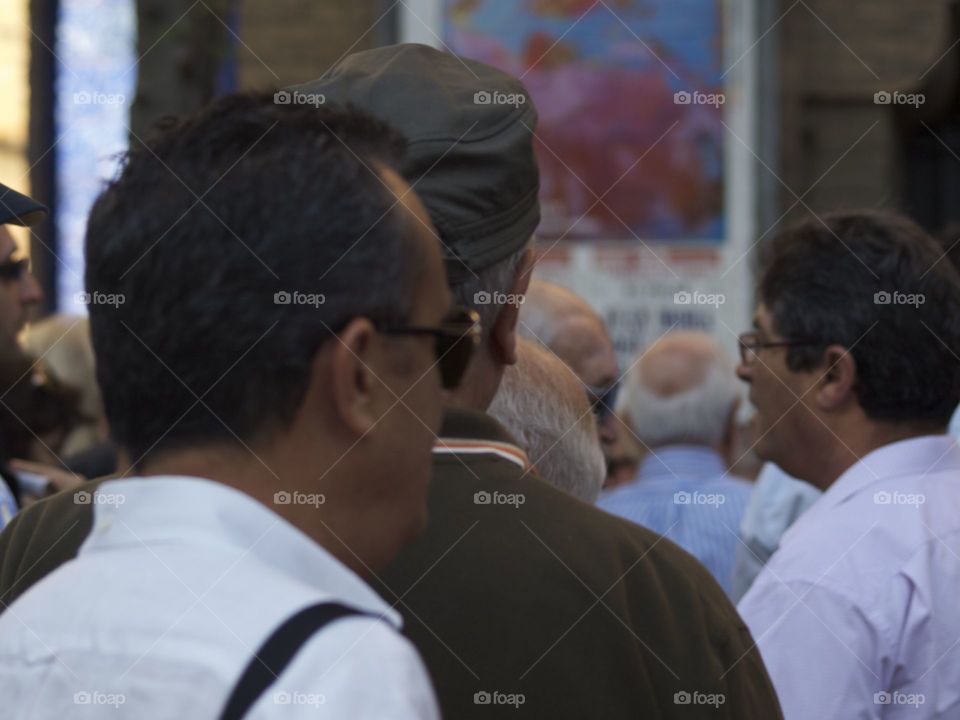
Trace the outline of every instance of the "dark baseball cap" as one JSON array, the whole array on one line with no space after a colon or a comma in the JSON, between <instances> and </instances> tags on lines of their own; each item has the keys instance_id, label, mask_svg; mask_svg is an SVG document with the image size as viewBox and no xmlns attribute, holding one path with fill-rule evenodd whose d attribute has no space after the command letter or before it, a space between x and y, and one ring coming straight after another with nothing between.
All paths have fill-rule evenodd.
<instances>
[{"instance_id":1,"label":"dark baseball cap","mask_svg":"<svg viewBox=\"0 0 960 720\"><path fill-rule=\"evenodd\" d=\"M458 283L524 247L539 223L539 175L533 144L537 112L521 81L488 65L418 44L401 44L350 54L320 79L289 89L295 99L296 93L322 95L324 103L351 104L392 125L407 137L409 146L402 173L424 203L444 245L450 282Z\"/></svg>"},{"instance_id":2,"label":"dark baseball cap","mask_svg":"<svg viewBox=\"0 0 960 720\"><path fill-rule=\"evenodd\" d=\"M31 226L41 221L47 212L47 208L29 197L19 193L4 185L0 184L0 224L11 224L23 226Z\"/></svg>"}]
</instances>

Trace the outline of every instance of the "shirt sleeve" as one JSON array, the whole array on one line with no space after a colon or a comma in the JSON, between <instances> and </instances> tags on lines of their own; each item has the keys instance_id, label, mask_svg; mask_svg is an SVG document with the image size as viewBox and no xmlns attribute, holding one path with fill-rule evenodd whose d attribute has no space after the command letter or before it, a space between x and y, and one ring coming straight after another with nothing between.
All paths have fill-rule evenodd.
<instances>
[{"instance_id":1,"label":"shirt sleeve","mask_svg":"<svg viewBox=\"0 0 960 720\"><path fill-rule=\"evenodd\" d=\"M852 720L868 720L880 717L884 706L877 696L882 687L879 659L884 655L881 633L877 623L843 593L806 581L782 582L765 571L737 607L753 635L779 697L786 720L806 720L810 718L842 718Z\"/></svg>"},{"instance_id":2,"label":"shirt sleeve","mask_svg":"<svg viewBox=\"0 0 960 720\"><path fill-rule=\"evenodd\" d=\"M439 712L435 696L423 663L411 643L385 622L366 618L340 620L321 631L306 644L287 669L256 703L251 716L259 720L290 719L347 718L354 720L439 720Z\"/></svg>"}]
</instances>

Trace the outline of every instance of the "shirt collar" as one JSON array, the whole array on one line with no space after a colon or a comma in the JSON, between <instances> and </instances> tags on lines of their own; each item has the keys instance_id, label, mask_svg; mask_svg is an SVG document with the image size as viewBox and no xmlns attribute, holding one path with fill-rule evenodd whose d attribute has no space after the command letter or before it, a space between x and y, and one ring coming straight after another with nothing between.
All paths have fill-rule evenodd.
<instances>
[{"instance_id":1,"label":"shirt collar","mask_svg":"<svg viewBox=\"0 0 960 720\"><path fill-rule=\"evenodd\" d=\"M511 462L526 470L532 469L526 453L519 446L507 430L493 417L483 412L458 408L447 408L445 413L441 432L434 445L434 454L493 454Z\"/></svg>"},{"instance_id":2,"label":"shirt collar","mask_svg":"<svg viewBox=\"0 0 960 720\"><path fill-rule=\"evenodd\" d=\"M719 453L709 447L692 445L672 445L659 448L647 454L641 462L637 472L637 479L642 482L661 480L675 480L679 478L685 481L701 481L724 476L727 470Z\"/></svg>"},{"instance_id":3,"label":"shirt collar","mask_svg":"<svg viewBox=\"0 0 960 720\"><path fill-rule=\"evenodd\" d=\"M208 479L184 476L151 476L108 481L100 485L94 498L85 500L94 504L94 528L79 552L95 552L116 546L166 543L193 544L203 547L226 546L252 557L286 575L314 587L318 592L384 619L399 629L402 623L400 616L358 576L320 545L275 512L241 491Z\"/></svg>"},{"instance_id":4,"label":"shirt collar","mask_svg":"<svg viewBox=\"0 0 960 720\"><path fill-rule=\"evenodd\" d=\"M921 477L930 473L952 470L960 471L960 449L955 438L948 435L928 435L898 441L884 445L870 452L845 471L824 493L814 504L786 533L783 542L814 521L823 512L838 506L850 498L877 483L895 477L910 476Z\"/></svg>"}]
</instances>

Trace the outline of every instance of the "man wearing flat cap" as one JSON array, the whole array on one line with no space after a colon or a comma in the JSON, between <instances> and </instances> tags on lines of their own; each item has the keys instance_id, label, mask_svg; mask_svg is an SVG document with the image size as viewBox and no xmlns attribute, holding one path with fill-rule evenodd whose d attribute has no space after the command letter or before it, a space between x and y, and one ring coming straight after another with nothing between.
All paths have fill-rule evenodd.
<instances>
[{"instance_id":1,"label":"man wearing flat cap","mask_svg":"<svg viewBox=\"0 0 960 720\"><path fill-rule=\"evenodd\" d=\"M376 578L375 587L405 617L405 631L421 653L432 676L444 716L461 720L522 711L522 717L579 720L586 718L780 718L778 702L750 634L711 575L688 554L649 531L588 506L539 480L529 459L505 429L486 413L506 367L516 362L518 310L533 262L532 237L539 220L539 175L533 150L537 113L521 82L491 67L420 45L398 45L352 54L319 80L291 89L291 98L320 94L327 105L349 103L391 123L408 137L409 147L402 174L422 200L438 232L454 297L480 314L484 335L459 388L449 394L445 421L435 445L428 529ZM70 557L90 529L83 511L55 497L34 506L0 536L0 597L5 602ZM72 520L78 528L56 543Z\"/></svg>"}]
</instances>

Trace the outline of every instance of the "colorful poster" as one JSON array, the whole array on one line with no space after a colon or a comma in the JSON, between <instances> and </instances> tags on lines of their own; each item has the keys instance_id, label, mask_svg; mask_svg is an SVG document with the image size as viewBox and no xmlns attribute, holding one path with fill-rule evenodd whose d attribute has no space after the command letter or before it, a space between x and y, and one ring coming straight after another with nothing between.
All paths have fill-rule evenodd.
<instances>
[{"instance_id":1,"label":"colorful poster","mask_svg":"<svg viewBox=\"0 0 960 720\"><path fill-rule=\"evenodd\" d=\"M442 0L442 41L453 52L492 64L522 79L537 106L541 120L537 129L543 220L537 236L545 240L632 240L720 245L725 237L723 144L727 136L724 126L722 7L720 0Z\"/></svg>"}]
</instances>

